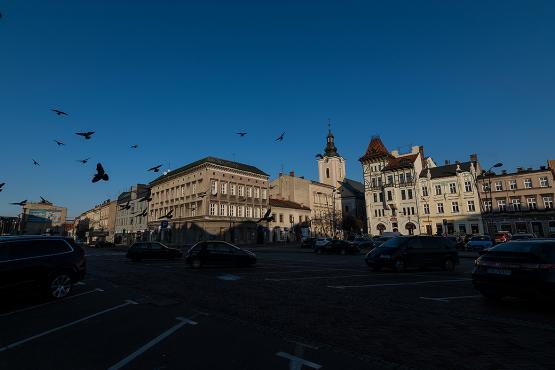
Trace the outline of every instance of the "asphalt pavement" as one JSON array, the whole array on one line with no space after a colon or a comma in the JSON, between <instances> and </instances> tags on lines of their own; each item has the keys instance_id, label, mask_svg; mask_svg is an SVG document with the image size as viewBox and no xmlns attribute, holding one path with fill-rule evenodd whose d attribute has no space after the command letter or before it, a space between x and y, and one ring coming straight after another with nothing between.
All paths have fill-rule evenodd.
<instances>
[{"instance_id":1,"label":"asphalt pavement","mask_svg":"<svg viewBox=\"0 0 555 370\"><path fill-rule=\"evenodd\" d=\"M3 299L0 311L0 369L362 369L551 369L554 363L555 325L553 305L512 300L497 304L488 303L471 286L472 258L463 258L454 273L437 270L416 270L403 273L370 271L365 265L362 256L317 255L292 249L258 248L258 265L253 268L230 267L191 269L182 260L133 262L127 260L122 250L87 249L88 273L86 280L75 287L70 297L54 302L45 302L30 291Z\"/></svg>"}]
</instances>

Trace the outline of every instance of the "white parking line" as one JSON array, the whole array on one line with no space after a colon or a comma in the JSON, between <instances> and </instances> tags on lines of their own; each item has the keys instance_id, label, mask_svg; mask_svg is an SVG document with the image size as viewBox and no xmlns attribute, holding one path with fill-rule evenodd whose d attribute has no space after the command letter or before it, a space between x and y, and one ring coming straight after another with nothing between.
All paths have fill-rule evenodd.
<instances>
[{"instance_id":1,"label":"white parking line","mask_svg":"<svg viewBox=\"0 0 555 370\"><path fill-rule=\"evenodd\" d=\"M160 342L174 333L182 327L187 324L192 325L197 325L197 322L191 320L186 318L180 317L175 318L180 321L180 322L164 332L141 347L137 350L126 357L114 365L108 368L108 370L116 370L120 369L128 364L148 350L156 345Z\"/></svg>"},{"instance_id":2,"label":"white parking line","mask_svg":"<svg viewBox=\"0 0 555 370\"><path fill-rule=\"evenodd\" d=\"M341 289L352 288L365 288L376 287L395 286L412 285L427 284L438 283L459 282L470 281L473 279L454 279L452 280L433 280L414 282L392 283L371 284L361 285L355 285L333 286L326 286L329 288Z\"/></svg>"},{"instance_id":3,"label":"white parking line","mask_svg":"<svg viewBox=\"0 0 555 370\"><path fill-rule=\"evenodd\" d=\"M3 352L26 343L44 336L58 331L72 326L90 319L104 314L127 306L132 305L138 304L137 302L130 300L126 300L125 303L109 308L82 318L60 326L43 332L21 340L0 348L0 352Z\"/></svg>"},{"instance_id":4,"label":"white parking line","mask_svg":"<svg viewBox=\"0 0 555 370\"><path fill-rule=\"evenodd\" d=\"M314 369L320 369L322 366L313 362L304 359L284 352L277 352L276 355L283 358L290 360L290 369L294 370L298 370L302 369L303 366L307 366Z\"/></svg>"},{"instance_id":5,"label":"white parking line","mask_svg":"<svg viewBox=\"0 0 555 370\"><path fill-rule=\"evenodd\" d=\"M352 277L371 277L374 275L366 274L360 274L358 275L350 275L328 276L312 276L308 277L286 278L266 278L263 280L268 281L283 281L302 280L323 279L347 278Z\"/></svg>"},{"instance_id":6,"label":"white parking line","mask_svg":"<svg viewBox=\"0 0 555 370\"><path fill-rule=\"evenodd\" d=\"M65 298L55 301L48 302L41 304L20 309L6 313L2 314L0 314L0 318L3 317L9 316L13 314L14 314L31 310L37 308L49 305L56 303L59 303L70 299L97 292L102 292L105 290L98 288L95 289L70 296L69 296Z\"/></svg>"},{"instance_id":7,"label":"white parking line","mask_svg":"<svg viewBox=\"0 0 555 370\"><path fill-rule=\"evenodd\" d=\"M462 299L468 299L481 297L481 295L468 295L470 296L466 296L446 297L419 297L420 299L427 300L443 302L449 302L449 300Z\"/></svg>"}]
</instances>

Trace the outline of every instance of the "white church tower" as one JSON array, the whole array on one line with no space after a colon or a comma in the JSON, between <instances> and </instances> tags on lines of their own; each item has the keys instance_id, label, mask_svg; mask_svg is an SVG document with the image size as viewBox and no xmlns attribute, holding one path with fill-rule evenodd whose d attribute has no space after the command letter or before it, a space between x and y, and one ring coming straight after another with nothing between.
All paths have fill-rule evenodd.
<instances>
[{"instance_id":1,"label":"white church tower","mask_svg":"<svg viewBox=\"0 0 555 370\"><path fill-rule=\"evenodd\" d=\"M336 187L340 187L345 178L346 166L344 158L340 156L334 143L334 136L331 130L330 124L328 122L329 131L327 137L327 142L323 156L318 161L319 182Z\"/></svg>"}]
</instances>

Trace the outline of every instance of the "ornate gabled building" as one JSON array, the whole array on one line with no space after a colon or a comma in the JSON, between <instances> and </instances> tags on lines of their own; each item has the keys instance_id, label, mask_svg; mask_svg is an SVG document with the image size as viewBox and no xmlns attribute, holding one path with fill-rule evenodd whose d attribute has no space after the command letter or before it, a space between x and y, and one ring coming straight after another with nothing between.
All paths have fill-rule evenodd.
<instances>
[{"instance_id":1,"label":"ornate gabled building","mask_svg":"<svg viewBox=\"0 0 555 370\"><path fill-rule=\"evenodd\" d=\"M366 152L359 160L363 167L368 233L376 235L388 231L411 235L418 232L421 228L418 209L419 203L416 186L419 175L425 167L431 168L436 166L432 159L424 156L424 146L413 146L409 153L399 153L398 149L389 152L379 137L375 136L371 139Z\"/></svg>"}]
</instances>

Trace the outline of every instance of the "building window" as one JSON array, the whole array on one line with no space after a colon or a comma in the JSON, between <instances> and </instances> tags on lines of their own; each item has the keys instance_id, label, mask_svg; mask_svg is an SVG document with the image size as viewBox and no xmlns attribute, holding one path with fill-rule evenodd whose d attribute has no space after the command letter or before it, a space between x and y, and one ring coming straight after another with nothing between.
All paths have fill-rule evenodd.
<instances>
[{"instance_id":1,"label":"building window","mask_svg":"<svg viewBox=\"0 0 555 370\"><path fill-rule=\"evenodd\" d=\"M548 178L546 177L540 177L539 179L540 187L548 187L549 183L548 185Z\"/></svg>"},{"instance_id":2,"label":"building window","mask_svg":"<svg viewBox=\"0 0 555 370\"><path fill-rule=\"evenodd\" d=\"M260 198L260 188L256 187L255 189L254 187L254 198L258 198L256 199Z\"/></svg>"},{"instance_id":3,"label":"building window","mask_svg":"<svg viewBox=\"0 0 555 370\"><path fill-rule=\"evenodd\" d=\"M216 214L216 204L214 203L210 203L209 212L210 215L213 216Z\"/></svg>"},{"instance_id":4,"label":"building window","mask_svg":"<svg viewBox=\"0 0 555 370\"><path fill-rule=\"evenodd\" d=\"M284 218L283 214L279 214L279 222L282 223L284 222Z\"/></svg>"},{"instance_id":5,"label":"building window","mask_svg":"<svg viewBox=\"0 0 555 370\"><path fill-rule=\"evenodd\" d=\"M244 196L244 185L239 185L238 188L238 195L242 197Z\"/></svg>"},{"instance_id":6,"label":"building window","mask_svg":"<svg viewBox=\"0 0 555 370\"><path fill-rule=\"evenodd\" d=\"M425 186L422 186L422 195L424 196L428 196L428 188L425 184Z\"/></svg>"},{"instance_id":7,"label":"building window","mask_svg":"<svg viewBox=\"0 0 555 370\"><path fill-rule=\"evenodd\" d=\"M227 183L223 182L221 184L221 194L225 194L223 195L227 194Z\"/></svg>"},{"instance_id":8,"label":"building window","mask_svg":"<svg viewBox=\"0 0 555 370\"><path fill-rule=\"evenodd\" d=\"M245 217L250 218L252 217L252 208L249 206L248 205L245 209Z\"/></svg>"},{"instance_id":9,"label":"building window","mask_svg":"<svg viewBox=\"0 0 555 370\"><path fill-rule=\"evenodd\" d=\"M244 213L244 206L237 206L237 217L243 217Z\"/></svg>"},{"instance_id":10,"label":"building window","mask_svg":"<svg viewBox=\"0 0 555 370\"><path fill-rule=\"evenodd\" d=\"M406 192L403 188L403 190L401 190L401 198L402 200L406 200Z\"/></svg>"},{"instance_id":11,"label":"building window","mask_svg":"<svg viewBox=\"0 0 555 370\"><path fill-rule=\"evenodd\" d=\"M490 190L490 188L489 183L483 183L482 186L483 191L485 192L489 192Z\"/></svg>"},{"instance_id":12,"label":"building window","mask_svg":"<svg viewBox=\"0 0 555 370\"><path fill-rule=\"evenodd\" d=\"M465 181L465 192L472 192L472 185L471 181L467 181L469 180Z\"/></svg>"},{"instance_id":13,"label":"building window","mask_svg":"<svg viewBox=\"0 0 555 370\"><path fill-rule=\"evenodd\" d=\"M451 194L455 194L457 193L456 188L456 183L449 183L449 190Z\"/></svg>"},{"instance_id":14,"label":"building window","mask_svg":"<svg viewBox=\"0 0 555 370\"><path fill-rule=\"evenodd\" d=\"M520 211L521 209L521 202L519 198L515 198L511 199L511 206L513 211Z\"/></svg>"},{"instance_id":15,"label":"building window","mask_svg":"<svg viewBox=\"0 0 555 370\"><path fill-rule=\"evenodd\" d=\"M411 207L411 214L414 215L415 213L415 208L413 207Z\"/></svg>"},{"instance_id":16,"label":"building window","mask_svg":"<svg viewBox=\"0 0 555 370\"><path fill-rule=\"evenodd\" d=\"M393 184L393 177L392 175L388 175L387 178L387 184L389 185Z\"/></svg>"},{"instance_id":17,"label":"building window","mask_svg":"<svg viewBox=\"0 0 555 370\"><path fill-rule=\"evenodd\" d=\"M235 217L236 213L236 206L234 205L230 205L229 208L229 216L234 217Z\"/></svg>"},{"instance_id":18,"label":"building window","mask_svg":"<svg viewBox=\"0 0 555 370\"><path fill-rule=\"evenodd\" d=\"M407 191L408 197L408 199L413 199L413 194L412 189L408 189Z\"/></svg>"},{"instance_id":19,"label":"building window","mask_svg":"<svg viewBox=\"0 0 555 370\"><path fill-rule=\"evenodd\" d=\"M387 191L387 200L390 201L392 200L392 193L391 191Z\"/></svg>"},{"instance_id":20,"label":"building window","mask_svg":"<svg viewBox=\"0 0 555 370\"><path fill-rule=\"evenodd\" d=\"M247 187L247 197L251 198L252 196L252 187L248 186L250 187Z\"/></svg>"},{"instance_id":21,"label":"building window","mask_svg":"<svg viewBox=\"0 0 555 370\"><path fill-rule=\"evenodd\" d=\"M497 202L498 208L500 212L505 212L506 210L506 200L498 200Z\"/></svg>"},{"instance_id":22,"label":"building window","mask_svg":"<svg viewBox=\"0 0 555 370\"><path fill-rule=\"evenodd\" d=\"M528 209L531 210L536 210L537 208L536 198L534 197L529 197L528 199L527 197L527 201Z\"/></svg>"},{"instance_id":23,"label":"building window","mask_svg":"<svg viewBox=\"0 0 555 370\"><path fill-rule=\"evenodd\" d=\"M260 218L260 209L259 207L255 207L254 210L254 218L258 218L256 219Z\"/></svg>"},{"instance_id":24,"label":"building window","mask_svg":"<svg viewBox=\"0 0 555 370\"><path fill-rule=\"evenodd\" d=\"M544 208L547 209L553 209L553 197L551 196L544 196L543 198Z\"/></svg>"},{"instance_id":25,"label":"building window","mask_svg":"<svg viewBox=\"0 0 555 370\"><path fill-rule=\"evenodd\" d=\"M475 202L473 200L469 200L467 203L468 211L471 212L475 212L476 208L475 210Z\"/></svg>"},{"instance_id":26,"label":"building window","mask_svg":"<svg viewBox=\"0 0 555 370\"><path fill-rule=\"evenodd\" d=\"M191 216L194 217L196 216L196 212L197 208L196 209L196 204L193 204L191 210Z\"/></svg>"},{"instance_id":27,"label":"building window","mask_svg":"<svg viewBox=\"0 0 555 370\"><path fill-rule=\"evenodd\" d=\"M531 188L532 188L532 180L529 178L528 178L524 180L524 188L528 189Z\"/></svg>"},{"instance_id":28,"label":"building window","mask_svg":"<svg viewBox=\"0 0 555 370\"><path fill-rule=\"evenodd\" d=\"M424 204L424 214L430 214L430 209L429 204Z\"/></svg>"},{"instance_id":29,"label":"building window","mask_svg":"<svg viewBox=\"0 0 555 370\"><path fill-rule=\"evenodd\" d=\"M236 184L230 184L230 195L235 196L236 194Z\"/></svg>"},{"instance_id":30,"label":"building window","mask_svg":"<svg viewBox=\"0 0 555 370\"><path fill-rule=\"evenodd\" d=\"M267 199L267 189L262 189L262 199L265 199L263 200Z\"/></svg>"},{"instance_id":31,"label":"building window","mask_svg":"<svg viewBox=\"0 0 555 370\"><path fill-rule=\"evenodd\" d=\"M193 183L192 186L192 194L196 194L196 183Z\"/></svg>"},{"instance_id":32,"label":"building window","mask_svg":"<svg viewBox=\"0 0 555 370\"><path fill-rule=\"evenodd\" d=\"M292 225L294 222L294 216L290 214L289 217L289 221Z\"/></svg>"},{"instance_id":33,"label":"building window","mask_svg":"<svg viewBox=\"0 0 555 370\"><path fill-rule=\"evenodd\" d=\"M211 194L217 194L217 182L216 180L212 180L211 183Z\"/></svg>"},{"instance_id":34,"label":"building window","mask_svg":"<svg viewBox=\"0 0 555 370\"><path fill-rule=\"evenodd\" d=\"M443 203L437 203L437 212L442 214L443 212L444 214L444 208Z\"/></svg>"},{"instance_id":35,"label":"building window","mask_svg":"<svg viewBox=\"0 0 555 370\"><path fill-rule=\"evenodd\" d=\"M377 193L373 193L373 196L374 202L378 202L378 197Z\"/></svg>"},{"instance_id":36,"label":"building window","mask_svg":"<svg viewBox=\"0 0 555 370\"><path fill-rule=\"evenodd\" d=\"M515 179L511 179L510 181L509 179L509 189L512 190L516 190L517 188L517 181Z\"/></svg>"},{"instance_id":37,"label":"building window","mask_svg":"<svg viewBox=\"0 0 555 370\"><path fill-rule=\"evenodd\" d=\"M457 201L453 201L452 204L452 212L454 213L458 213L459 211L459 205Z\"/></svg>"},{"instance_id":38,"label":"building window","mask_svg":"<svg viewBox=\"0 0 555 370\"><path fill-rule=\"evenodd\" d=\"M219 215L221 216L225 216L227 215L226 212L226 204L220 204L220 211Z\"/></svg>"},{"instance_id":39,"label":"building window","mask_svg":"<svg viewBox=\"0 0 555 370\"><path fill-rule=\"evenodd\" d=\"M492 208L492 201L490 200L485 200L487 201L483 201L483 210L486 212L490 212Z\"/></svg>"},{"instance_id":40,"label":"building window","mask_svg":"<svg viewBox=\"0 0 555 370\"><path fill-rule=\"evenodd\" d=\"M326 177L329 178L330 178L330 173L329 168L326 168Z\"/></svg>"},{"instance_id":41,"label":"building window","mask_svg":"<svg viewBox=\"0 0 555 370\"><path fill-rule=\"evenodd\" d=\"M411 173L407 173L406 172L405 177L407 183L411 183L412 181L412 177Z\"/></svg>"},{"instance_id":42,"label":"building window","mask_svg":"<svg viewBox=\"0 0 555 370\"><path fill-rule=\"evenodd\" d=\"M405 175L406 174L403 173L399 174L399 180L400 184L404 184L405 182Z\"/></svg>"},{"instance_id":43,"label":"building window","mask_svg":"<svg viewBox=\"0 0 555 370\"><path fill-rule=\"evenodd\" d=\"M441 195L442 193L441 185L437 184L439 185L435 185L435 191L436 195Z\"/></svg>"},{"instance_id":44,"label":"building window","mask_svg":"<svg viewBox=\"0 0 555 370\"><path fill-rule=\"evenodd\" d=\"M379 198L380 202L383 202L384 200L384 193L382 192L379 193Z\"/></svg>"},{"instance_id":45,"label":"building window","mask_svg":"<svg viewBox=\"0 0 555 370\"><path fill-rule=\"evenodd\" d=\"M497 181L495 184L495 190L498 191L503 191L503 185L502 181Z\"/></svg>"},{"instance_id":46,"label":"building window","mask_svg":"<svg viewBox=\"0 0 555 370\"><path fill-rule=\"evenodd\" d=\"M407 210L404 206L403 208L403 215L406 216L407 214Z\"/></svg>"}]
</instances>

